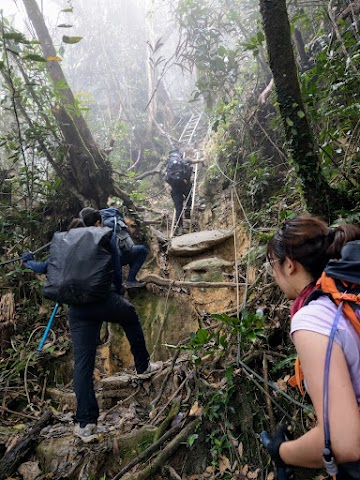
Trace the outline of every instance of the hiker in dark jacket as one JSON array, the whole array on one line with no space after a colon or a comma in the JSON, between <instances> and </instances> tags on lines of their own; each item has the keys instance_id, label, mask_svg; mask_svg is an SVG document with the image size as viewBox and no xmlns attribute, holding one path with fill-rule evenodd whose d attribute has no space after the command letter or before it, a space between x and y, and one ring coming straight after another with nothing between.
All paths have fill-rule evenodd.
<instances>
[{"instance_id":1,"label":"hiker in dark jacket","mask_svg":"<svg viewBox=\"0 0 360 480\"><path fill-rule=\"evenodd\" d=\"M127 278L124 283L125 288L143 287L146 283L137 281L136 277L138 273L145 261L148 253L148 250L145 245L135 243L134 240L136 236L137 232L137 226L134 220L126 217L125 222L130 236L131 242L130 248L120 248L121 254L121 266L129 265L129 270Z\"/></svg>"},{"instance_id":2,"label":"hiker in dark jacket","mask_svg":"<svg viewBox=\"0 0 360 480\"><path fill-rule=\"evenodd\" d=\"M133 305L123 298L116 292L109 291L107 298L103 301L93 303L69 305L68 314L71 335L73 340L74 360L74 386L77 402L76 419L77 423L74 430L74 435L80 438L83 442L88 443L97 439L97 420L99 416L99 409L94 390L93 375L95 364L96 349L101 327L103 321L120 324L123 328L128 339L135 362L135 367L138 374L149 373L158 369L158 365L150 362L141 325L140 319ZM71 223L70 228L97 226L101 226L102 220L99 211L91 208L85 208L80 212L79 217ZM30 253L24 253L23 258L24 265L38 273L47 273L47 262L35 262Z\"/></svg>"},{"instance_id":3,"label":"hiker in dark jacket","mask_svg":"<svg viewBox=\"0 0 360 480\"><path fill-rule=\"evenodd\" d=\"M321 219L308 215L301 215L287 221L269 242L267 251L268 265L273 272L275 281L288 299L292 300L290 334L298 354L306 384L306 389L312 401L317 419L316 426L295 440L286 440L286 426L280 426L266 447L277 467L285 469L287 465L321 469L324 465L324 439L331 434L331 453L338 467L338 472L327 472L334 478L341 480L360 479L360 337L352 322L326 294L307 303L308 296L319 287L315 284L319 278L324 279L323 271L329 260L336 264L343 263L348 270L352 263L341 259L345 251L356 240L360 240L360 229L355 225L343 224L332 229ZM329 382L324 381L328 372ZM326 447L330 449L330 437ZM331 359L330 364L326 363L326 358ZM329 354L329 344L332 348Z\"/></svg>"},{"instance_id":4,"label":"hiker in dark jacket","mask_svg":"<svg viewBox=\"0 0 360 480\"><path fill-rule=\"evenodd\" d=\"M199 163L203 163L203 160L193 160L185 159L184 156L177 147L169 152L166 164L166 181L171 187L171 196L174 203L175 211L175 230L176 234L181 235L183 231L183 211L185 219L190 219L191 213L191 209L192 197L191 193L192 189L191 177L193 172L192 168L192 164Z\"/></svg>"},{"instance_id":5,"label":"hiker in dark jacket","mask_svg":"<svg viewBox=\"0 0 360 480\"><path fill-rule=\"evenodd\" d=\"M122 214L117 208L109 207L100 211L103 219L103 225L113 229L115 226L115 219L119 251L120 253L120 264L118 267L119 273L122 277L122 266L129 265L129 270L127 278L123 283L125 288L130 288L143 287L145 283L137 281L136 277L144 262L148 253L148 249L143 245L136 245L133 239L131 231L135 229L129 226ZM131 225L136 225L132 220Z\"/></svg>"}]
</instances>

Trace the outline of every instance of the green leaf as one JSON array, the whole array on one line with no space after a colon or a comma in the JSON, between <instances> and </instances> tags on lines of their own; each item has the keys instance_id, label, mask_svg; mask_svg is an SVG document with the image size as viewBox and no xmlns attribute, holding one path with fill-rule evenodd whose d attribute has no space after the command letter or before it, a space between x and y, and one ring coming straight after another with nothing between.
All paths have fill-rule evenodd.
<instances>
[{"instance_id":1,"label":"green leaf","mask_svg":"<svg viewBox=\"0 0 360 480\"><path fill-rule=\"evenodd\" d=\"M294 122L288 117L286 119L287 126L288 124L290 127L294 126Z\"/></svg>"},{"instance_id":2,"label":"green leaf","mask_svg":"<svg viewBox=\"0 0 360 480\"><path fill-rule=\"evenodd\" d=\"M299 118L303 118L305 117L305 113L301 110L300 109L297 113L297 115Z\"/></svg>"},{"instance_id":3,"label":"green leaf","mask_svg":"<svg viewBox=\"0 0 360 480\"><path fill-rule=\"evenodd\" d=\"M61 12L70 13L74 12L73 11L73 8L65 8L67 9L62 9Z\"/></svg>"},{"instance_id":4,"label":"green leaf","mask_svg":"<svg viewBox=\"0 0 360 480\"><path fill-rule=\"evenodd\" d=\"M258 31L257 34L257 39L260 45L265 39L265 37L263 32L262 31Z\"/></svg>"},{"instance_id":5,"label":"green leaf","mask_svg":"<svg viewBox=\"0 0 360 480\"><path fill-rule=\"evenodd\" d=\"M25 60L31 60L39 62L45 63L48 61L45 58L39 55L33 54L27 54L22 57Z\"/></svg>"},{"instance_id":6,"label":"green leaf","mask_svg":"<svg viewBox=\"0 0 360 480\"><path fill-rule=\"evenodd\" d=\"M273 367L272 370L274 372L281 370L283 367L290 363L293 363L295 360L297 356L297 354L293 354L289 356L286 359L282 360Z\"/></svg>"},{"instance_id":7,"label":"green leaf","mask_svg":"<svg viewBox=\"0 0 360 480\"><path fill-rule=\"evenodd\" d=\"M20 51L21 51L20 48L14 45L10 45L12 46L7 46L6 49L11 52L15 54L15 55L19 55Z\"/></svg>"},{"instance_id":8,"label":"green leaf","mask_svg":"<svg viewBox=\"0 0 360 480\"><path fill-rule=\"evenodd\" d=\"M247 336L249 340L253 343L256 341L256 335L254 331L250 331Z\"/></svg>"},{"instance_id":9,"label":"green leaf","mask_svg":"<svg viewBox=\"0 0 360 480\"><path fill-rule=\"evenodd\" d=\"M241 46L244 47L245 50L252 50L257 49L257 46L255 44L251 43L241 43Z\"/></svg>"},{"instance_id":10,"label":"green leaf","mask_svg":"<svg viewBox=\"0 0 360 480\"><path fill-rule=\"evenodd\" d=\"M71 24L60 24L58 25L57 26L57 27L62 28L70 28L74 26Z\"/></svg>"},{"instance_id":11,"label":"green leaf","mask_svg":"<svg viewBox=\"0 0 360 480\"><path fill-rule=\"evenodd\" d=\"M294 218L297 214L295 211L291 210L284 210L280 212L280 219L284 220L286 219L290 219Z\"/></svg>"},{"instance_id":12,"label":"green leaf","mask_svg":"<svg viewBox=\"0 0 360 480\"><path fill-rule=\"evenodd\" d=\"M199 329L196 335L198 340L203 343L207 342L209 338L209 334L207 330L203 329Z\"/></svg>"},{"instance_id":13,"label":"green leaf","mask_svg":"<svg viewBox=\"0 0 360 480\"><path fill-rule=\"evenodd\" d=\"M22 33L16 32L8 32L3 34L3 38L9 40L14 40L15 42L24 43L28 43L28 41Z\"/></svg>"},{"instance_id":14,"label":"green leaf","mask_svg":"<svg viewBox=\"0 0 360 480\"><path fill-rule=\"evenodd\" d=\"M71 37L64 35L62 38L63 42L69 44L75 44L81 41L83 37L79 36L71 36Z\"/></svg>"}]
</instances>

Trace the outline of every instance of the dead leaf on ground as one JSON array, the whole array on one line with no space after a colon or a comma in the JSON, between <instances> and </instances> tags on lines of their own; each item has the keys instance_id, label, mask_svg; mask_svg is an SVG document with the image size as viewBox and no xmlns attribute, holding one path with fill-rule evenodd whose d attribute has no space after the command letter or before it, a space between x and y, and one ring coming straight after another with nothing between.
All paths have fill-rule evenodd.
<instances>
[{"instance_id":1,"label":"dead leaf on ground","mask_svg":"<svg viewBox=\"0 0 360 480\"><path fill-rule=\"evenodd\" d=\"M249 472L247 476L248 479L257 479L260 471L259 467L258 469L257 469L253 472Z\"/></svg>"},{"instance_id":2,"label":"dead leaf on ground","mask_svg":"<svg viewBox=\"0 0 360 480\"><path fill-rule=\"evenodd\" d=\"M281 379L276 380L278 381L276 382L279 387L282 391L287 391L287 382L284 377L284 379L279 378Z\"/></svg>"},{"instance_id":3,"label":"dead leaf on ground","mask_svg":"<svg viewBox=\"0 0 360 480\"><path fill-rule=\"evenodd\" d=\"M245 475L246 475L249 469L249 467L247 464L242 468L241 473Z\"/></svg>"},{"instance_id":4,"label":"dead leaf on ground","mask_svg":"<svg viewBox=\"0 0 360 480\"><path fill-rule=\"evenodd\" d=\"M226 470L230 470L230 461L226 456L222 455L219 460L219 470L221 474L224 474Z\"/></svg>"},{"instance_id":5,"label":"dead leaf on ground","mask_svg":"<svg viewBox=\"0 0 360 480\"><path fill-rule=\"evenodd\" d=\"M189 415L192 416L196 416L194 417L201 416L203 412L203 408L199 406L198 401L196 401L192 406Z\"/></svg>"}]
</instances>

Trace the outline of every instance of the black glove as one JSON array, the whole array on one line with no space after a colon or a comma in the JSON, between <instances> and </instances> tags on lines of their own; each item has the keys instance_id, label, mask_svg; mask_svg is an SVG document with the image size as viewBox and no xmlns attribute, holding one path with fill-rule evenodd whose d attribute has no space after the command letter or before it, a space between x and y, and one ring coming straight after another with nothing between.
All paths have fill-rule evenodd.
<instances>
[{"instance_id":1,"label":"black glove","mask_svg":"<svg viewBox=\"0 0 360 480\"><path fill-rule=\"evenodd\" d=\"M29 252L24 252L26 253L23 253L21 257L23 262L25 263L26 262L30 260L34 260L33 254Z\"/></svg>"},{"instance_id":2,"label":"black glove","mask_svg":"<svg viewBox=\"0 0 360 480\"><path fill-rule=\"evenodd\" d=\"M267 450L276 466L277 467L285 467L286 465L280 456L279 451L280 445L284 442L288 440L288 425L284 424L278 427L274 435L271 438L266 432L262 432L261 436L263 445Z\"/></svg>"}]
</instances>

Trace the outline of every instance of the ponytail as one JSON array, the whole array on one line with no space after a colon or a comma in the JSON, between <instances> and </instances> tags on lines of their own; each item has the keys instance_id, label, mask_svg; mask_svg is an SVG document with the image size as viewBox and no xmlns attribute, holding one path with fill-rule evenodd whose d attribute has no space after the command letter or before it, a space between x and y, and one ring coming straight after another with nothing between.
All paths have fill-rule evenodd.
<instances>
[{"instance_id":1,"label":"ponytail","mask_svg":"<svg viewBox=\"0 0 360 480\"><path fill-rule=\"evenodd\" d=\"M329 229L329 233L333 231L333 238L329 245L326 253L329 259L341 259L341 250L344 245L350 241L356 240L360 240L360 228L353 224L344 223L334 229ZM328 233L328 238L330 236Z\"/></svg>"},{"instance_id":2,"label":"ponytail","mask_svg":"<svg viewBox=\"0 0 360 480\"><path fill-rule=\"evenodd\" d=\"M287 257L298 262L312 275L315 280L320 277L327 263L331 259L337 259L341 258L341 249L349 241L360 239L360 228L351 224L343 224L333 229L328 227L327 223L317 217L308 214L304 214L287 221L281 229L273 236L268 245L267 256L270 263L277 259L281 266Z\"/></svg>"}]
</instances>

